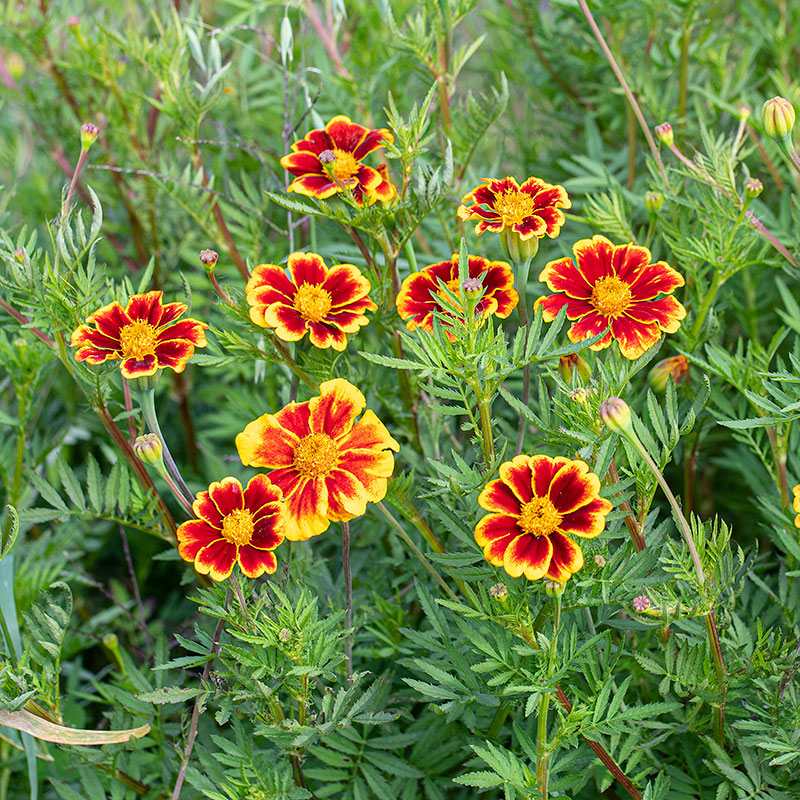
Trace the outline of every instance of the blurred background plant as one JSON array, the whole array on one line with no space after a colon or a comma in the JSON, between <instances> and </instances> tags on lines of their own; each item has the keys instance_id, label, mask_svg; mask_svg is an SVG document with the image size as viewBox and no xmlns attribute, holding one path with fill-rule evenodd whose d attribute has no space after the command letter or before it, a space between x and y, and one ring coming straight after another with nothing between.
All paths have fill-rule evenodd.
<instances>
[{"instance_id":1,"label":"blurred background plant","mask_svg":"<svg viewBox=\"0 0 800 800\"><path fill-rule=\"evenodd\" d=\"M578 3L483 0L350 0L16 3L0 8L0 381L2 516L0 714L22 713L83 730L151 728L144 738L90 748L45 742L0 721L0 798L394 798L538 797L799 798L800 535L793 523L791 488L799 481L800 347L798 172L792 150L760 107L775 94L800 103L800 7L761 0ZM337 375L357 384L402 447L385 504L353 522L354 676L345 678L344 582L335 535L282 546L274 579L245 585L246 612L221 586L204 587L171 546L184 512L130 447L143 424L114 367L76 364L67 338L89 312L150 288L191 305L191 316L211 323L210 344L181 374L166 372L157 391L161 427L193 492L230 473L247 479L232 442L244 424ZM393 304L398 279L460 251L501 259L500 237L478 236L455 216L461 198L487 176L537 177L566 188L573 203L559 239L542 239L529 276L527 302L549 291L535 279L547 261L570 255L573 242L591 235L646 245L687 280L676 295L688 310L682 328L636 361L570 345L563 317L548 325L536 314L527 331L493 319L456 347L440 325L429 335L405 331ZM559 595L487 565L473 537L478 493L513 451L522 417L525 452L586 459L615 506L604 534L583 547L586 565ZM254 264L283 262L294 249L357 265L370 278L379 309L342 355L303 344L281 353L272 334L250 323L243 288ZM293 143L338 114L395 136L382 153L400 199L391 206L319 201L284 192L290 180L278 162ZM700 582L655 477L630 445L603 428L598 406L611 395L626 398L637 436L680 500L706 575ZM703 622L713 608L725 662L720 675ZM198 252L218 251L212 275L230 303L214 289ZM536 725L542 694L552 695L544 741ZM521 404L523 365L531 364L531 401ZM490 447L478 406L490 406Z\"/></svg>"}]
</instances>

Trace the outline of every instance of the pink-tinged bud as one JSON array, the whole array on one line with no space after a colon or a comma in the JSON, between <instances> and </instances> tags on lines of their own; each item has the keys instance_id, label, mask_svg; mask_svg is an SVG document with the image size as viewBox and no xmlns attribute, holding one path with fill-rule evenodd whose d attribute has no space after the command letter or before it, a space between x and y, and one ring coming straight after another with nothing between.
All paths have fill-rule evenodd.
<instances>
[{"instance_id":1,"label":"pink-tinged bud","mask_svg":"<svg viewBox=\"0 0 800 800\"><path fill-rule=\"evenodd\" d=\"M218 260L219 255L216 251L209 249L204 249L199 254L200 260L207 270L212 270L215 266Z\"/></svg>"},{"instance_id":2,"label":"pink-tinged bud","mask_svg":"<svg viewBox=\"0 0 800 800\"><path fill-rule=\"evenodd\" d=\"M24 262L24 256L25 254L23 249L18 248L13 251L13 256L16 261L20 263Z\"/></svg>"},{"instance_id":3,"label":"pink-tinged bud","mask_svg":"<svg viewBox=\"0 0 800 800\"><path fill-rule=\"evenodd\" d=\"M552 597L557 597L563 594L565 588L565 584L552 580L544 580L544 589L547 596Z\"/></svg>"},{"instance_id":4,"label":"pink-tinged bud","mask_svg":"<svg viewBox=\"0 0 800 800\"><path fill-rule=\"evenodd\" d=\"M601 421L610 429L618 433L633 433L631 412L627 403L621 399L616 397L611 397L599 406L599 416Z\"/></svg>"},{"instance_id":5,"label":"pink-tinged bud","mask_svg":"<svg viewBox=\"0 0 800 800\"><path fill-rule=\"evenodd\" d=\"M96 140L99 134L99 128L95 125L91 123L84 123L80 129L82 151L88 151L89 149Z\"/></svg>"},{"instance_id":6,"label":"pink-tinged bud","mask_svg":"<svg viewBox=\"0 0 800 800\"><path fill-rule=\"evenodd\" d=\"M633 599L632 603L634 610L641 613L647 611L650 606L650 602L649 598L643 595L639 595Z\"/></svg>"},{"instance_id":7,"label":"pink-tinged bud","mask_svg":"<svg viewBox=\"0 0 800 800\"><path fill-rule=\"evenodd\" d=\"M745 194L748 199L753 199L759 196L762 192L764 187L761 181L757 178L751 177L745 182L744 186Z\"/></svg>"},{"instance_id":8,"label":"pink-tinged bud","mask_svg":"<svg viewBox=\"0 0 800 800\"><path fill-rule=\"evenodd\" d=\"M670 148L674 145L674 135L672 127L669 122L665 122L655 127L655 132L660 141Z\"/></svg>"},{"instance_id":9,"label":"pink-tinged bud","mask_svg":"<svg viewBox=\"0 0 800 800\"><path fill-rule=\"evenodd\" d=\"M573 373L576 371L583 382L588 382L591 378L591 367L578 353L575 353L560 357L558 369L563 380L567 383L571 382Z\"/></svg>"},{"instance_id":10,"label":"pink-tinged bud","mask_svg":"<svg viewBox=\"0 0 800 800\"><path fill-rule=\"evenodd\" d=\"M656 391L661 392L665 391L669 378L671 377L676 386L689 379L689 372L690 366L687 358L682 355L677 355L660 361L651 369L648 375L648 381L651 387Z\"/></svg>"},{"instance_id":11,"label":"pink-tinged bud","mask_svg":"<svg viewBox=\"0 0 800 800\"><path fill-rule=\"evenodd\" d=\"M497 583L492 586L489 591L491 597L500 602L505 602L508 597L508 589L506 585L502 583Z\"/></svg>"},{"instance_id":12,"label":"pink-tinged bud","mask_svg":"<svg viewBox=\"0 0 800 800\"><path fill-rule=\"evenodd\" d=\"M66 24L68 28L74 29L79 28L81 21L80 17L74 15L70 15L66 20Z\"/></svg>"},{"instance_id":13,"label":"pink-tinged bud","mask_svg":"<svg viewBox=\"0 0 800 800\"><path fill-rule=\"evenodd\" d=\"M569 393L570 398L572 401L581 405L585 405L588 401L589 397L589 393L587 389L583 387L578 387Z\"/></svg>"},{"instance_id":14,"label":"pink-tinged bud","mask_svg":"<svg viewBox=\"0 0 800 800\"><path fill-rule=\"evenodd\" d=\"M647 192L644 197L644 201L647 208L651 213L658 213L662 208L664 201L664 195L658 192Z\"/></svg>"},{"instance_id":15,"label":"pink-tinged bud","mask_svg":"<svg viewBox=\"0 0 800 800\"><path fill-rule=\"evenodd\" d=\"M285 628L279 629L278 636L279 640L284 643L288 642L291 638L292 635L290 630Z\"/></svg>"},{"instance_id":16,"label":"pink-tinged bud","mask_svg":"<svg viewBox=\"0 0 800 800\"><path fill-rule=\"evenodd\" d=\"M336 159L336 155L332 150L326 149L319 153L318 157L319 161L323 164L329 164L333 163Z\"/></svg>"},{"instance_id":17,"label":"pink-tinged bud","mask_svg":"<svg viewBox=\"0 0 800 800\"><path fill-rule=\"evenodd\" d=\"M737 115L740 120L746 121L751 116L752 111L748 106L740 105L737 110Z\"/></svg>"},{"instance_id":18,"label":"pink-tinged bud","mask_svg":"<svg viewBox=\"0 0 800 800\"><path fill-rule=\"evenodd\" d=\"M770 137L777 139L786 139L791 132L795 122L796 115L792 104L785 98L777 96L766 101L762 108L762 119L765 131Z\"/></svg>"},{"instance_id":19,"label":"pink-tinged bud","mask_svg":"<svg viewBox=\"0 0 800 800\"><path fill-rule=\"evenodd\" d=\"M479 278L470 277L465 280L462 287L468 299L473 299L473 300L478 298L483 288L483 284Z\"/></svg>"},{"instance_id":20,"label":"pink-tinged bud","mask_svg":"<svg viewBox=\"0 0 800 800\"><path fill-rule=\"evenodd\" d=\"M145 463L156 466L163 465L163 449L162 442L156 434L149 433L138 437L134 442L133 449L138 458Z\"/></svg>"},{"instance_id":21,"label":"pink-tinged bud","mask_svg":"<svg viewBox=\"0 0 800 800\"><path fill-rule=\"evenodd\" d=\"M25 71L26 66L25 61L19 53L11 52L6 57L6 67L12 78L17 79L21 78Z\"/></svg>"},{"instance_id":22,"label":"pink-tinged bud","mask_svg":"<svg viewBox=\"0 0 800 800\"><path fill-rule=\"evenodd\" d=\"M594 557L594 563L596 567L601 568L606 565L606 561L604 557L597 553Z\"/></svg>"},{"instance_id":23,"label":"pink-tinged bud","mask_svg":"<svg viewBox=\"0 0 800 800\"><path fill-rule=\"evenodd\" d=\"M539 239L536 235L525 240L521 239L520 235L509 227L504 227L500 234L500 239L501 247L505 255L511 262L519 264L531 259L538 252L539 244Z\"/></svg>"}]
</instances>

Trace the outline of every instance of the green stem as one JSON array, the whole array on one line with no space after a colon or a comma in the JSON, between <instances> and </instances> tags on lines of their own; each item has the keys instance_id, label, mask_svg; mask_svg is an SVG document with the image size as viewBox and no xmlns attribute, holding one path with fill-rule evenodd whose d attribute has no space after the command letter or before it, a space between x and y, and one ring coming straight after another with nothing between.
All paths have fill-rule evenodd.
<instances>
[{"instance_id":1,"label":"green stem","mask_svg":"<svg viewBox=\"0 0 800 800\"><path fill-rule=\"evenodd\" d=\"M525 341L527 341L529 327L527 311L527 305L525 291L525 287L520 287L520 298L517 308L520 326L525 329ZM523 405L527 407L529 401L530 391L530 381L531 363L526 363L523 367L523 385L521 401ZM520 412L518 421L517 438L515 449L515 456L521 454L524 444L524 437L526 425L526 420Z\"/></svg>"},{"instance_id":2,"label":"green stem","mask_svg":"<svg viewBox=\"0 0 800 800\"><path fill-rule=\"evenodd\" d=\"M704 298L692 328L692 339L696 342L717 293L723 282L721 271L717 270L714 274L710 287Z\"/></svg>"},{"instance_id":3,"label":"green stem","mask_svg":"<svg viewBox=\"0 0 800 800\"><path fill-rule=\"evenodd\" d=\"M345 611L345 627L349 630L352 626L352 581L350 557L350 545L351 541L349 521L341 521L342 539L342 556L346 598ZM346 674L349 680L353 673L353 662L352 649L353 645L352 634L349 631L345 643L345 650L347 669Z\"/></svg>"},{"instance_id":4,"label":"green stem","mask_svg":"<svg viewBox=\"0 0 800 800\"><path fill-rule=\"evenodd\" d=\"M536 769L537 781L544 800L548 798L548 759L549 755L547 751L547 717L550 699L550 693L543 693L539 703L537 723L537 746ZM548 653L547 676L548 680L552 677L555 667L555 661L561 616L561 595L557 595L554 599L553 632Z\"/></svg>"},{"instance_id":5,"label":"green stem","mask_svg":"<svg viewBox=\"0 0 800 800\"><path fill-rule=\"evenodd\" d=\"M482 449L485 465L488 470L494 462L494 447L490 409L490 398L483 394L483 390L478 387L476 393L478 401L481 429L481 441Z\"/></svg>"},{"instance_id":6,"label":"green stem","mask_svg":"<svg viewBox=\"0 0 800 800\"><path fill-rule=\"evenodd\" d=\"M487 731L486 738L494 738L498 736L506 719L511 709L511 704L507 701L501 701Z\"/></svg>"},{"instance_id":7,"label":"green stem","mask_svg":"<svg viewBox=\"0 0 800 800\"><path fill-rule=\"evenodd\" d=\"M312 391L319 392L319 385L300 367L284 345L280 341L275 335L271 340L275 348L278 352L284 362L295 375L306 383Z\"/></svg>"},{"instance_id":8,"label":"green stem","mask_svg":"<svg viewBox=\"0 0 800 800\"><path fill-rule=\"evenodd\" d=\"M684 23L681 40L680 73L679 96L679 120L682 124L685 119L686 113L688 80L689 54L690 40L691 18L687 18Z\"/></svg>"},{"instance_id":9,"label":"green stem","mask_svg":"<svg viewBox=\"0 0 800 800\"><path fill-rule=\"evenodd\" d=\"M396 519L381 501L376 504L392 528L398 533L409 548L452 600L458 602L458 597L417 547Z\"/></svg>"}]
</instances>

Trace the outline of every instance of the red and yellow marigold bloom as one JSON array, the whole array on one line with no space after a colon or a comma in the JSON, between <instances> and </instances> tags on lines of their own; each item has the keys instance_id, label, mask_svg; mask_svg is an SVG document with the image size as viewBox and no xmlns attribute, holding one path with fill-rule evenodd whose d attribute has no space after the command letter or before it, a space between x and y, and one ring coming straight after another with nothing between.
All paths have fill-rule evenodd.
<instances>
[{"instance_id":1,"label":"red and yellow marigold bloom","mask_svg":"<svg viewBox=\"0 0 800 800\"><path fill-rule=\"evenodd\" d=\"M604 530L606 516L612 509L612 503L599 496L600 481L584 461L541 455L527 456L521 455L499 466L500 478L489 482L479 496L479 505L490 513L479 521L475 529L475 539L483 549L485 558L494 566L501 566L512 578L524 575L528 580L548 579L563 584L584 565L583 553L571 537L595 538Z\"/></svg>"},{"instance_id":2,"label":"red and yellow marigold bloom","mask_svg":"<svg viewBox=\"0 0 800 800\"><path fill-rule=\"evenodd\" d=\"M530 177L520 185L512 176L499 179L483 179L483 185L477 187L463 197L457 213L461 220L478 219L474 230L479 235L488 230L497 233L510 228L523 241L533 238L557 237L566 218L561 208L570 209L571 202L564 187L547 183L536 177Z\"/></svg>"},{"instance_id":3,"label":"red and yellow marigold bloom","mask_svg":"<svg viewBox=\"0 0 800 800\"><path fill-rule=\"evenodd\" d=\"M356 203L372 205L377 199L387 203L396 196L396 188L389 182L386 169L379 170L361 163L366 156L384 144L394 142L392 134L385 128L371 130L352 122L347 116L339 115L330 120L324 129L313 129L305 137L291 146L291 153L284 156L281 160L282 167L295 177L287 189L304 195L324 199L347 190L351 190Z\"/></svg>"},{"instance_id":4,"label":"red and yellow marigold bloom","mask_svg":"<svg viewBox=\"0 0 800 800\"><path fill-rule=\"evenodd\" d=\"M198 492L192 507L196 517L180 525L177 531L180 557L189 562L194 562L195 569L202 574L208 574L215 582L228 578L237 562L244 576L251 578L276 572L277 561L273 551L284 541L286 519L281 490L266 475L260 474L252 478L245 489L235 477L227 477L210 485L208 491Z\"/></svg>"},{"instance_id":5,"label":"red and yellow marigold bloom","mask_svg":"<svg viewBox=\"0 0 800 800\"><path fill-rule=\"evenodd\" d=\"M671 294L684 283L683 277L663 261L651 263L652 256L647 248L632 244L614 245L602 235L576 242L573 248L575 259L567 257L548 263L538 277L556 294L538 298L534 307L542 307L545 321L552 321L565 305L568 319L574 321L568 332L571 341L579 342L611 329L602 339L590 347L594 350L605 349L615 338L623 356L629 359L636 359L658 342L662 332L673 333L677 331L687 311Z\"/></svg>"},{"instance_id":6,"label":"red and yellow marigold bloom","mask_svg":"<svg viewBox=\"0 0 800 800\"><path fill-rule=\"evenodd\" d=\"M371 284L354 265L340 264L329 269L318 254L297 252L288 257L288 277L285 269L273 264L263 264L255 267L246 287L246 298L250 308L250 318L258 326L274 328L277 336L284 341L299 341L308 331L311 344L319 348L332 348L338 351L345 350L348 334L353 334L369 322L363 311L378 309L369 296Z\"/></svg>"},{"instance_id":7,"label":"red and yellow marigold bloom","mask_svg":"<svg viewBox=\"0 0 800 800\"><path fill-rule=\"evenodd\" d=\"M269 479L283 490L288 514L286 537L291 540L304 540L324 532L332 521L348 521L365 513L367 502L380 502L387 492L387 481L394 469L394 457L391 451L399 451L399 445L372 411L368 410L356 421L366 405L365 396L354 386L341 378L321 383L319 396L302 403L291 403L274 415L266 414L250 423L235 439L240 458L245 465L271 469Z\"/></svg>"},{"instance_id":8,"label":"red and yellow marigold bloom","mask_svg":"<svg viewBox=\"0 0 800 800\"><path fill-rule=\"evenodd\" d=\"M421 271L413 273L404 280L396 300L397 310L409 330L421 328L431 332L433 325L433 311L448 315L448 311L463 314L462 304L455 307L451 300L442 290L443 283L450 292L463 299L465 293L459 282L459 255L454 253L451 259L426 266ZM482 257L469 255L469 278L479 280L484 293L475 308L476 315L482 320L492 315L507 319L518 303L519 297L514 288L514 274L509 264L501 261L491 261Z\"/></svg>"},{"instance_id":9,"label":"red and yellow marigold bloom","mask_svg":"<svg viewBox=\"0 0 800 800\"><path fill-rule=\"evenodd\" d=\"M800 528L800 483L792 488L793 498L792 508L796 512L797 516L795 518L794 523L795 527Z\"/></svg>"},{"instance_id":10,"label":"red and yellow marigold bloom","mask_svg":"<svg viewBox=\"0 0 800 800\"><path fill-rule=\"evenodd\" d=\"M85 361L94 365L110 360L121 360L120 369L124 378L133 379L155 375L158 370L168 367L181 373L197 347L207 346L205 331L208 325L192 318L178 320L188 308L184 303L176 302L162 305L162 291L152 291L144 294L132 295L126 307L115 301L86 316L86 324L72 332L70 346L79 348L75 355L76 361Z\"/></svg>"}]
</instances>

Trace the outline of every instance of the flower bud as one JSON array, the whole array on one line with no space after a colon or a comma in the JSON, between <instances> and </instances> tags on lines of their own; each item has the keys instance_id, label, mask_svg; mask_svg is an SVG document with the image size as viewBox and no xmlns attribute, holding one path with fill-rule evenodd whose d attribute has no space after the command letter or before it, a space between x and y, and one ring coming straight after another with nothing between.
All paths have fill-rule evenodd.
<instances>
[{"instance_id":1,"label":"flower bud","mask_svg":"<svg viewBox=\"0 0 800 800\"><path fill-rule=\"evenodd\" d=\"M661 392L665 391L668 380L671 377L676 386L689 378L689 363L687 358L682 355L677 355L660 361L651 369L648 375L648 381L651 387L656 391Z\"/></svg>"},{"instance_id":2,"label":"flower bud","mask_svg":"<svg viewBox=\"0 0 800 800\"><path fill-rule=\"evenodd\" d=\"M509 227L504 227L500 234L501 247L506 257L514 263L522 263L532 258L538 253L539 244L539 240L535 235L525 240L521 239L520 235L514 231Z\"/></svg>"},{"instance_id":3,"label":"flower bud","mask_svg":"<svg viewBox=\"0 0 800 800\"><path fill-rule=\"evenodd\" d=\"M75 15L71 15L65 21L68 28L75 29L80 26L81 21L80 17Z\"/></svg>"},{"instance_id":4,"label":"flower bud","mask_svg":"<svg viewBox=\"0 0 800 800\"><path fill-rule=\"evenodd\" d=\"M644 595L638 595L633 599L632 603L634 610L641 613L647 611L650 606L650 602L649 598Z\"/></svg>"},{"instance_id":5,"label":"flower bud","mask_svg":"<svg viewBox=\"0 0 800 800\"><path fill-rule=\"evenodd\" d=\"M291 630L283 628L278 631L278 637L280 641L284 643L288 642L291 638Z\"/></svg>"},{"instance_id":6,"label":"flower bud","mask_svg":"<svg viewBox=\"0 0 800 800\"><path fill-rule=\"evenodd\" d=\"M82 151L88 151L97 138L99 133L99 128L95 125L91 123L84 123L80 129Z\"/></svg>"},{"instance_id":7,"label":"flower bud","mask_svg":"<svg viewBox=\"0 0 800 800\"><path fill-rule=\"evenodd\" d=\"M631 412L627 403L621 399L616 397L611 397L599 406L599 417L602 422L613 431L620 433L633 432Z\"/></svg>"},{"instance_id":8,"label":"flower bud","mask_svg":"<svg viewBox=\"0 0 800 800\"><path fill-rule=\"evenodd\" d=\"M674 136L672 127L669 122L665 122L655 127L655 132L660 141L670 148L674 145Z\"/></svg>"},{"instance_id":9,"label":"flower bud","mask_svg":"<svg viewBox=\"0 0 800 800\"><path fill-rule=\"evenodd\" d=\"M647 208L651 213L658 213L663 206L664 198L663 194L656 192L647 192L644 197L644 201Z\"/></svg>"},{"instance_id":10,"label":"flower bud","mask_svg":"<svg viewBox=\"0 0 800 800\"><path fill-rule=\"evenodd\" d=\"M577 353L573 353L565 356L560 357L558 369L563 380L567 383L571 382L573 373L576 371L583 382L588 382L591 378L591 369L588 363Z\"/></svg>"},{"instance_id":11,"label":"flower bud","mask_svg":"<svg viewBox=\"0 0 800 800\"><path fill-rule=\"evenodd\" d=\"M477 299L480 295L483 288L483 284L479 278L470 277L465 280L462 287L468 299Z\"/></svg>"},{"instance_id":12,"label":"flower bud","mask_svg":"<svg viewBox=\"0 0 800 800\"><path fill-rule=\"evenodd\" d=\"M596 567L601 568L606 565L606 561L604 557L597 553L594 557L594 563Z\"/></svg>"},{"instance_id":13,"label":"flower bud","mask_svg":"<svg viewBox=\"0 0 800 800\"><path fill-rule=\"evenodd\" d=\"M132 448L140 460L147 464L156 465L162 464L163 452L162 442L156 434L150 433L137 437Z\"/></svg>"},{"instance_id":14,"label":"flower bud","mask_svg":"<svg viewBox=\"0 0 800 800\"><path fill-rule=\"evenodd\" d=\"M19 53L11 52L6 56L6 68L13 79L20 79L25 72L25 61Z\"/></svg>"},{"instance_id":15,"label":"flower bud","mask_svg":"<svg viewBox=\"0 0 800 800\"><path fill-rule=\"evenodd\" d=\"M753 199L759 196L763 190L763 184L759 179L752 177L745 182L744 187L746 198Z\"/></svg>"},{"instance_id":16,"label":"flower bud","mask_svg":"<svg viewBox=\"0 0 800 800\"><path fill-rule=\"evenodd\" d=\"M336 156L334 152L330 149L326 149L319 153L318 158L320 162L324 165L331 164L336 160Z\"/></svg>"},{"instance_id":17,"label":"flower bud","mask_svg":"<svg viewBox=\"0 0 800 800\"><path fill-rule=\"evenodd\" d=\"M795 122L795 111L791 103L785 98L777 96L766 101L762 108L762 119L766 134L776 139L786 139L790 134Z\"/></svg>"},{"instance_id":18,"label":"flower bud","mask_svg":"<svg viewBox=\"0 0 800 800\"><path fill-rule=\"evenodd\" d=\"M216 251L209 249L204 249L199 254L200 261L201 261L207 270L213 270L217 262L219 256Z\"/></svg>"},{"instance_id":19,"label":"flower bud","mask_svg":"<svg viewBox=\"0 0 800 800\"><path fill-rule=\"evenodd\" d=\"M497 583L492 586L489 591L491 597L500 602L505 602L508 597L508 589L506 585L502 583Z\"/></svg>"},{"instance_id":20,"label":"flower bud","mask_svg":"<svg viewBox=\"0 0 800 800\"><path fill-rule=\"evenodd\" d=\"M752 111L749 107L742 105L737 108L737 115L740 120L746 121L751 115Z\"/></svg>"},{"instance_id":21,"label":"flower bud","mask_svg":"<svg viewBox=\"0 0 800 800\"><path fill-rule=\"evenodd\" d=\"M544 580L544 585L545 593L550 597L557 597L564 593L565 588L565 584L552 580Z\"/></svg>"},{"instance_id":22,"label":"flower bud","mask_svg":"<svg viewBox=\"0 0 800 800\"><path fill-rule=\"evenodd\" d=\"M582 387L578 387L569 393L570 398L574 402L582 405L588 403L589 393L586 388Z\"/></svg>"},{"instance_id":23,"label":"flower bud","mask_svg":"<svg viewBox=\"0 0 800 800\"><path fill-rule=\"evenodd\" d=\"M23 264L24 258L24 251L22 248L18 248L13 251L13 256L16 261Z\"/></svg>"}]
</instances>

